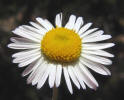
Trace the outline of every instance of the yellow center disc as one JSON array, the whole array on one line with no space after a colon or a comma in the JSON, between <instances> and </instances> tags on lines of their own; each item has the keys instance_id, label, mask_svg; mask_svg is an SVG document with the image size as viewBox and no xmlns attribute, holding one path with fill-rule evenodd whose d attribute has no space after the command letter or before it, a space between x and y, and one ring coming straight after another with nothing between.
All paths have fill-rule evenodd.
<instances>
[{"instance_id":1,"label":"yellow center disc","mask_svg":"<svg viewBox=\"0 0 124 100\"><path fill-rule=\"evenodd\" d=\"M80 55L81 51L81 39L77 33L74 32L76 31L70 30L66 28L60 27L62 28L55 28L47 32L44 36L41 42L41 49L44 55L49 59L54 61L63 63L68 62L73 62L71 61L77 60Z\"/></svg>"}]
</instances>

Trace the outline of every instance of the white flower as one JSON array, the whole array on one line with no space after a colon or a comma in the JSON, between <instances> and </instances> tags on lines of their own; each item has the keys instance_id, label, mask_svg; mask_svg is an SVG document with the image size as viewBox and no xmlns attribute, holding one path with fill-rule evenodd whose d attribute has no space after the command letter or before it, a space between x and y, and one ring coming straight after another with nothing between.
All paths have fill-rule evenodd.
<instances>
[{"instance_id":1,"label":"white flower","mask_svg":"<svg viewBox=\"0 0 124 100\"><path fill-rule=\"evenodd\" d=\"M84 22L82 17L78 17L77 20L75 15L71 15L68 22L67 23L63 28L62 23L62 13L56 15L55 22L55 28L47 19L37 18L36 19L38 23L31 22L29 23L33 26L23 25L18 27L13 31L12 32L21 37L13 37L10 39L13 43L9 44L8 47L14 49L21 49L24 51L16 53L11 56L15 59L13 59L13 63L19 63L18 67L24 67L28 65L28 66L21 75L25 76L29 74L30 74L27 80L27 83L32 83L32 85L36 85L37 84L38 89L42 87L47 79L48 77L48 80L50 88L54 87L54 84L57 88L60 84L62 73L62 69L64 74L64 75L67 86L71 94L73 93L71 81L76 85L79 90L81 88L86 89L86 85L91 88L95 90L98 86L97 82L88 69L89 68L98 73L104 75L111 75L110 71L103 65L111 65L112 61L106 58L109 57L113 57L115 56L103 50L104 49L114 46L114 44L112 43L95 43L97 42L109 39L111 38L111 35L104 35L102 30L98 30L98 28L96 28L88 29L91 27L92 23L88 23L84 25Z\"/></svg>"}]
</instances>

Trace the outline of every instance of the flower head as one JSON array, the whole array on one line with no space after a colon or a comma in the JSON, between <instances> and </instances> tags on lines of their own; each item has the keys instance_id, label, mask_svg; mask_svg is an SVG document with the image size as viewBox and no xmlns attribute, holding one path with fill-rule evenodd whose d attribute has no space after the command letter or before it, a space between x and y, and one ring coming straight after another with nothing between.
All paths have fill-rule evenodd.
<instances>
[{"instance_id":1,"label":"flower head","mask_svg":"<svg viewBox=\"0 0 124 100\"><path fill-rule=\"evenodd\" d=\"M79 90L81 86L84 89L86 89L86 85L91 88L95 90L98 86L97 82L88 69L89 68L98 73L104 75L108 75L112 74L110 72L104 65L111 65L112 61L106 58L109 57L113 57L115 56L103 50L104 49L114 46L114 44L112 43L95 43L97 42L109 39L111 38L111 35L104 35L102 30L100 30L97 28L88 29L91 27L92 23L88 23L84 25L84 22L82 17L78 17L77 20L75 15L71 15L68 22L67 23L63 28L62 23L62 13L56 15L55 22L55 28L47 19L37 18L36 19L38 23L30 22L31 26L25 25L20 26L16 28L13 32L15 34L19 36L20 37L13 37L10 39L13 43L9 44L8 47L14 49L19 49L23 50L23 51L16 53L11 56L15 59L13 59L13 63L19 63L18 67L24 67L28 65L28 66L21 75L25 76L29 74L30 74L27 80L28 83L32 83L32 85L36 85L37 84L38 89L42 87L47 79L48 77L48 80L50 88L51 88L55 85L57 88L60 84L62 73L62 69L64 74L64 75L67 86L71 94L72 92L73 94L72 84L71 86L71 81L76 85Z\"/></svg>"}]
</instances>

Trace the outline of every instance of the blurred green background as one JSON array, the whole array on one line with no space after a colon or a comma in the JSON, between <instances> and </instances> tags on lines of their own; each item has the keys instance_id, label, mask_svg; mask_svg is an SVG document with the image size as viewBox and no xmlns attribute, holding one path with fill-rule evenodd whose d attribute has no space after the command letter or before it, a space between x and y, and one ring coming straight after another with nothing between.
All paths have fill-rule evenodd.
<instances>
[{"instance_id":1,"label":"blurred green background","mask_svg":"<svg viewBox=\"0 0 124 100\"><path fill-rule=\"evenodd\" d=\"M58 100L113 100L124 100L124 0L0 0L0 100L51 100L52 94L52 89L49 88L48 83L48 82L39 90L36 89L35 86L27 85L26 82L26 78L28 77L22 78L21 76L21 72L25 69L23 68L19 68L18 69L17 64L12 64L12 59L10 55L17 51L16 50L12 50L6 47L9 42L9 38L14 35L10 32L18 26L24 24L29 24L28 22L32 20L34 21L37 16L49 19L53 24L56 13L63 12L64 17L63 24L67 21L70 14L74 14L78 16L83 16L86 24L86 22L94 22L93 27L99 27L99 28L104 30L106 34L110 34L114 37L112 39L107 42L113 42L117 45L116 46L110 49L108 49L108 51L114 54L116 58L112 58L113 62L113 65L109 66L108 66L112 73L112 76L103 76L91 71L97 80L100 86L99 87L96 91L87 88L87 90L78 90L73 84L74 93L72 96L68 91L63 77L62 80L61 85L59 88L59 95Z\"/></svg>"}]
</instances>

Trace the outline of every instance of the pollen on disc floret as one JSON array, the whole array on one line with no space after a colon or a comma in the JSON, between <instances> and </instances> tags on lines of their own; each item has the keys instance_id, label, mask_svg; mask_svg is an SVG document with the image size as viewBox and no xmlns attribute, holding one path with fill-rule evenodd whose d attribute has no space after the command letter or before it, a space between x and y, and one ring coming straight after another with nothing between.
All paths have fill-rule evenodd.
<instances>
[{"instance_id":1,"label":"pollen on disc floret","mask_svg":"<svg viewBox=\"0 0 124 100\"><path fill-rule=\"evenodd\" d=\"M55 28L47 32L44 36L41 42L41 50L42 50L44 55L49 59L53 60L57 62L71 62L75 60L77 60L80 55L81 51L81 39L77 33L74 32L76 31L70 30L66 28L60 27L62 28Z\"/></svg>"}]
</instances>

